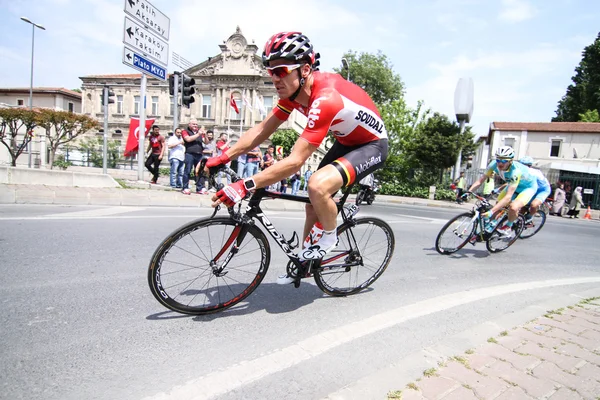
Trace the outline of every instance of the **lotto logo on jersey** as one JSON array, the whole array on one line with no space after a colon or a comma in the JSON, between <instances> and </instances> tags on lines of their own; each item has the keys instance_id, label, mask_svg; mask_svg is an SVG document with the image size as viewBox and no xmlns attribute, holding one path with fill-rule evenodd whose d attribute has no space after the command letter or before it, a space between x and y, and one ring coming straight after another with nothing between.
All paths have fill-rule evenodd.
<instances>
[{"instance_id":1,"label":"lotto logo on jersey","mask_svg":"<svg viewBox=\"0 0 600 400\"><path fill-rule=\"evenodd\" d=\"M355 120L362 122L374 130L381 134L383 130L383 122L378 118L366 112L367 111L360 110L355 118Z\"/></svg>"},{"instance_id":2,"label":"lotto logo on jersey","mask_svg":"<svg viewBox=\"0 0 600 400\"><path fill-rule=\"evenodd\" d=\"M319 107L322 100L326 99L327 98L323 96L318 98L312 103L312 104L307 116L308 120L307 125L310 128L314 128L316 121L319 120L319 114L321 113L321 109Z\"/></svg>"}]
</instances>

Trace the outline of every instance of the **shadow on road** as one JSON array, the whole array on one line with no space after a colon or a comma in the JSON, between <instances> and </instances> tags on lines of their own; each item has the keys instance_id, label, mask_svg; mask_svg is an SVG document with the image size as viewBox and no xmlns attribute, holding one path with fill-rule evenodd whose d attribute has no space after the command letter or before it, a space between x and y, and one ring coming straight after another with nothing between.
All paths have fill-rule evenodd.
<instances>
[{"instance_id":1,"label":"shadow on road","mask_svg":"<svg viewBox=\"0 0 600 400\"><path fill-rule=\"evenodd\" d=\"M425 254L428 256L437 256L450 258L454 259L471 258L469 257L478 258L486 258L490 256L490 254L487 249L481 250L474 248L470 248L465 247L450 255L442 255L438 253L434 247L426 248L422 250L429 250L433 252Z\"/></svg>"},{"instance_id":2,"label":"shadow on road","mask_svg":"<svg viewBox=\"0 0 600 400\"><path fill-rule=\"evenodd\" d=\"M183 318L192 318L196 321L205 322L209 322L218 318L237 316L250 314L259 311L265 311L271 314L275 314L291 312L312 303L317 299L335 299L335 297L329 296L323 293L316 285L305 282L297 289L292 285L279 285L275 283L262 283L253 293L240 303L226 310L205 315L189 315L181 314L171 311L164 311L147 316L146 319L151 320L163 320ZM356 296L370 292L374 289L368 288L351 296Z\"/></svg>"}]
</instances>

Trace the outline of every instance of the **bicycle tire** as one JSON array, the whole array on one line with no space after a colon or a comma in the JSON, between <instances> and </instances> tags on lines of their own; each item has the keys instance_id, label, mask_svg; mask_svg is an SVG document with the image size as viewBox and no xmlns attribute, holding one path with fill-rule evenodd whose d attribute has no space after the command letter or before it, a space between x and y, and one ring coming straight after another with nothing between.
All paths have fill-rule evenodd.
<instances>
[{"instance_id":1,"label":"bicycle tire","mask_svg":"<svg viewBox=\"0 0 600 400\"><path fill-rule=\"evenodd\" d=\"M521 239L526 239L530 238L536 234L541 230L545 223L547 218L547 214L541 209L533 216L533 227L528 227L525 224L520 236Z\"/></svg>"},{"instance_id":2,"label":"bicycle tire","mask_svg":"<svg viewBox=\"0 0 600 400\"><path fill-rule=\"evenodd\" d=\"M348 222L338 227L337 231L339 243L336 249L322 260L320 266L314 272L314 278L317 285L324 293L333 296L345 296L357 293L370 286L383 274L390 262L395 248L395 238L392 228L381 219L373 217L356 218L353 222ZM343 258L343 262L336 265L336 261ZM358 245L358 249L354 248L353 243Z\"/></svg>"},{"instance_id":3,"label":"bicycle tire","mask_svg":"<svg viewBox=\"0 0 600 400\"><path fill-rule=\"evenodd\" d=\"M355 203L358 207L359 206L361 205L364 198L365 194L363 190L360 190L357 194Z\"/></svg>"},{"instance_id":4,"label":"bicycle tire","mask_svg":"<svg viewBox=\"0 0 600 400\"><path fill-rule=\"evenodd\" d=\"M152 294L164 306L174 311L186 314L199 315L222 311L242 301L258 287L266 274L270 261L270 249L268 240L262 231L254 225L248 226L248 231L239 249L239 253L229 256L237 235L234 231L240 226L229 217L216 217L192 221L171 233L157 248L150 261L148 273L148 281ZM228 264L220 275L214 271L229 257ZM224 251L215 264L210 264L223 248Z\"/></svg>"},{"instance_id":5,"label":"bicycle tire","mask_svg":"<svg viewBox=\"0 0 600 400\"><path fill-rule=\"evenodd\" d=\"M513 225L513 229L515 232L514 236L508 241L503 240L500 235L497 231L508 219L508 215L504 215L500 220L492 232L490 236L486 242L486 247L489 252L493 253L497 253L505 250L513 244L518 239L521 234L523 230L524 224L524 217L519 214ZM496 246L496 243L502 243L506 246Z\"/></svg>"},{"instance_id":6,"label":"bicycle tire","mask_svg":"<svg viewBox=\"0 0 600 400\"><path fill-rule=\"evenodd\" d=\"M369 196L367 200L366 199L366 203L369 205L372 205L373 201L374 201L375 195L370 195L372 196Z\"/></svg>"},{"instance_id":7,"label":"bicycle tire","mask_svg":"<svg viewBox=\"0 0 600 400\"><path fill-rule=\"evenodd\" d=\"M452 254L464 247L472 236L476 228L478 220L472 221L474 215L473 212L466 212L458 215L449 220L442 228L436 237L435 246L437 252L443 255L447 255ZM469 225L462 226L466 221L459 223L450 233L455 237L461 238L460 243L454 247L447 247L442 245L442 239L447 230L460 219L468 219L469 221ZM461 232L458 236L456 233L456 229L460 228ZM470 224L471 228L467 228Z\"/></svg>"}]
</instances>

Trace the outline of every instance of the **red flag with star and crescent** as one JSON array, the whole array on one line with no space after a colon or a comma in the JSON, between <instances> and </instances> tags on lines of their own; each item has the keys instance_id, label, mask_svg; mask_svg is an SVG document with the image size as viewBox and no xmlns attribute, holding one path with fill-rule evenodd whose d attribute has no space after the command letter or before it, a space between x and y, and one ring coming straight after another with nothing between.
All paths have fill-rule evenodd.
<instances>
[{"instance_id":1,"label":"red flag with star and crescent","mask_svg":"<svg viewBox=\"0 0 600 400\"><path fill-rule=\"evenodd\" d=\"M230 105L236 112L238 114L240 113L237 105L233 97L233 93L231 93L230 96Z\"/></svg>"},{"instance_id":2,"label":"red flag with star and crescent","mask_svg":"<svg viewBox=\"0 0 600 400\"><path fill-rule=\"evenodd\" d=\"M131 117L130 122L129 133L124 153L124 156L131 156L137 152L139 143L139 128L140 122L139 118ZM150 129L154 123L156 119L145 119L145 136L147 136Z\"/></svg>"}]
</instances>

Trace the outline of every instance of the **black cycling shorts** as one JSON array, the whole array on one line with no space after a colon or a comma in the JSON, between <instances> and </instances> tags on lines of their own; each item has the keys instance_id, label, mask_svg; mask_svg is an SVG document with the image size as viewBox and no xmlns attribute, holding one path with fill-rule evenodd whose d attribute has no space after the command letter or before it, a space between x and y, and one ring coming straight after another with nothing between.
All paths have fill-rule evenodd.
<instances>
[{"instance_id":1,"label":"black cycling shorts","mask_svg":"<svg viewBox=\"0 0 600 400\"><path fill-rule=\"evenodd\" d=\"M326 154L318 167L318 170L325 166L331 164L335 166L341 174L343 181L343 186L348 186L361 179L383 166L388 154L388 139L382 139L355 146L345 146L336 141L331 148Z\"/></svg>"}]
</instances>

